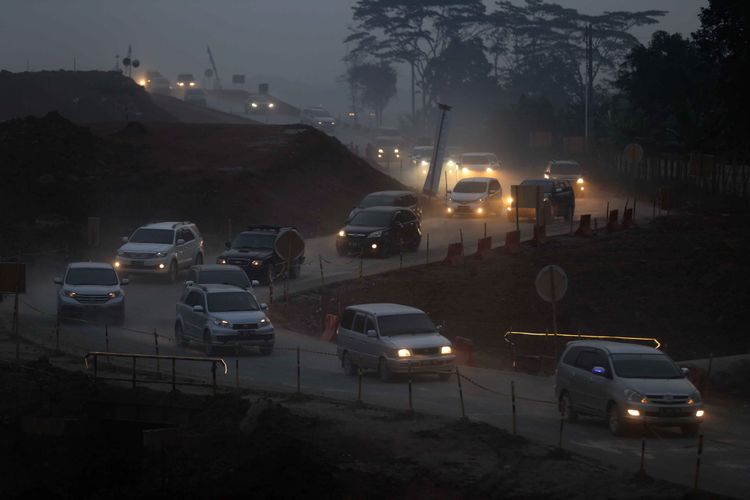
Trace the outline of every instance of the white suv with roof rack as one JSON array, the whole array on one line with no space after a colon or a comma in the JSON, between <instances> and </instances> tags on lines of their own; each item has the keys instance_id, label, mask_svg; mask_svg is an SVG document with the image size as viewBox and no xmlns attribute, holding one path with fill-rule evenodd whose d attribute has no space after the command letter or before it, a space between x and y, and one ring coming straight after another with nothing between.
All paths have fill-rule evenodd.
<instances>
[{"instance_id":1,"label":"white suv with roof rack","mask_svg":"<svg viewBox=\"0 0 750 500\"><path fill-rule=\"evenodd\" d=\"M183 222L159 222L147 224L139 228L129 237L123 237L124 244L118 249L114 266L118 271L133 274L143 274L162 275L168 277L172 281L176 281L180 270L189 268L193 265L203 264L204 258L204 240L196 225L188 221Z\"/></svg>"}]
</instances>

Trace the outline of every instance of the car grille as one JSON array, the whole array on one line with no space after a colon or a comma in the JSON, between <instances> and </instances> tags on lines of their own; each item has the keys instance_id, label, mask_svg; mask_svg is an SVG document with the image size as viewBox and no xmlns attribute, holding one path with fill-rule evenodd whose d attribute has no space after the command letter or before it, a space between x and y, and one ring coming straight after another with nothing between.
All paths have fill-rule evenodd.
<instances>
[{"instance_id":1,"label":"car grille","mask_svg":"<svg viewBox=\"0 0 750 500\"><path fill-rule=\"evenodd\" d=\"M360 233L347 233L347 237L356 239L359 238L364 238L368 235Z\"/></svg>"},{"instance_id":2,"label":"car grille","mask_svg":"<svg viewBox=\"0 0 750 500\"><path fill-rule=\"evenodd\" d=\"M79 302L85 304L99 304L107 302L109 299L109 295L88 295L76 294L75 299Z\"/></svg>"},{"instance_id":3,"label":"car grille","mask_svg":"<svg viewBox=\"0 0 750 500\"><path fill-rule=\"evenodd\" d=\"M644 395L647 397L650 403L664 405L686 405L689 398L689 396L685 395L651 394Z\"/></svg>"},{"instance_id":4,"label":"car grille","mask_svg":"<svg viewBox=\"0 0 750 500\"><path fill-rule=\"evenodd\" d=\"M414 355L436 355L440 353L440 347L430 347L428 348L416 348L412 350Z\"/></svg>"},{"instance_id":5,"label":"car grille","mask_svg":"<svg viewBox=\"0 0 750 500\"><path fill-rule=\"evenodd\" d=\"M133 259L147 259L155 257L155 253L143 253L129 252L125 252L124 255L125 257Z\"/></svg>"},{"instance_id":6,"label":"car grille","mask_svg":"<svg viewBox=\"0 0 750 500\"><path fill-rule=\"evenodd\" d=\"M472 213L473 211L470 205L458 205L455 210L456 213Z\"/></svg>"},{"instance_id":7,"label":"car grille","mask_svg":"<svg viewBox=\"0 0 750 500\"><path fill-rule=\"evenodd\" d=\"M646 411L644 415L651 417L673 418L690 417L694 416L695 410L691 409L673 408L660 408L659 411Z\"/></svg>"},{"instance_id":8,"label":"car grille","mask_svg":"<svg viewBox=\"0 0 750 500\"><path fill-rule=\"evenodd\" d=\"M239 333L235 335L222 335L217 339L224 342L240 341L247 340L271 340L275 337L273 333L263 333L247 332L245 333Z\"/></svg>"},{"instance_id":9,"label":"car grille","mask_svg":"<svg viewBox=\"0 0 750 500\"><path fill-rule=\"evenodd\" d=\"M244 267L248 266L250 264L250 260L246 259L227 259L227 264L229 264Z\"/></svg>"},{"instance_id":10,"label":"car grille","mask_svg":"<svg viewBox=\"0 0 750 500\"><path fill-rule=\"evenodd\" d=\"M233 329L236 330L254 330L258 328L258 324L256 323L249 323L245 324L233 324Z\"/></svg>"}]
</instances>

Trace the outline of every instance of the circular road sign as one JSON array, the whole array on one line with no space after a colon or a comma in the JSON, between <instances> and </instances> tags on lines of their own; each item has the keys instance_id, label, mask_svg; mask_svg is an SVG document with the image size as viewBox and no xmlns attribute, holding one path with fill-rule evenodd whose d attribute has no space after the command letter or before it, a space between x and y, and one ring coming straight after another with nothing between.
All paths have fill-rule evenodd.
<instances>
[{"instance_id":1,"label":"circular road sign","mask_svg":"<svg viewBox=\"0 0 750 500\"><path fill-rule=\"evenodd\" d=\"M277 238L275 244L275 249L278 256L283 260L295 260L303 254L305 246L304 241L298 232L293 229L289 229L282 232Z\"/></svg>"},{"instance_id":2,"label":"circular road sign","mask_svg":"<svg viewBox=\"0 0 750 500\"><path fill-rule=\"evenodd\" d=\"M536 289L540 297L547 302L557 302L561 300L567 291L568 283L568 279L566 274L563 269L556 265L548 265L540 270L535 281Z\"/></svg>"}]
</instances>

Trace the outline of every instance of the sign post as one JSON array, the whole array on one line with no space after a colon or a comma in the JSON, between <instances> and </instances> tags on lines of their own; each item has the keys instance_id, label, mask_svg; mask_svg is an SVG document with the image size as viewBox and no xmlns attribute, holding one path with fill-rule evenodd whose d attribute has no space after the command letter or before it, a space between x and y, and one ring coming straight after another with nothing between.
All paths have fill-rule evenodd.
<instances>
[{"instance_id":1,"label":"sign post","mask_svg":"<svg viewBox=\"0 0 750 500\"><path fill-rule=\"evenodd\" d=\"M18 262L2 262L0 265L0 293L10 293L14 294L14 304L12 324L12 335L15 340L15 359L17 363L20 362L20 342L19 319L19 293L25 293L26 277L25 264Z\"/></svg>"},{"instance_id":2,"label":"sign post","mask_svg":"<svg viewBox=\"0 0 750 500\"><path fill-rule=\"evenodd\" d=\"M566 274L563 269L556 265L548 265L540 270L536 278L535 283L537 292L542 299L552 304L553 333L557 333L556 303L562 299L567 291L568 283L568 279Z\"/></svg>"},{"instance_id":3,"label":"sign post","mask_svg":"<svg viewBox=\"0 0 750 500\"><path fill-rule=\"evenodd\" d=\"M453 107L443 104L438 104L440 111L440 116L437 127L431 164L430 164L423 188L423 193L430 198L438 194L439 184L442 176L443 162L446 146L446 140L449 118L448 112Z\"/></svg>"}]
</instances>

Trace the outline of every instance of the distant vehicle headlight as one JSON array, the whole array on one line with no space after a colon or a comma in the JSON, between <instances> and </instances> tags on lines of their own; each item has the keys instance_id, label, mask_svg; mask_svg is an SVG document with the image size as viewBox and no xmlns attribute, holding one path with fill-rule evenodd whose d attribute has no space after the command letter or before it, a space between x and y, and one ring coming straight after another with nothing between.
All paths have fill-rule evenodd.
<instances>
[{"instance_id":1,"label":"distant vehicle headlight","mask_svg":"<svg viewBox=\"0 0 750 500\"><path fill-rule=\"evenodd\" d=\"M108 293L108 297L111 299L113 299L118 297L122 294L121 293L120 291L113 291Z\"/></svg>"},{"instance_id":2,"label":"distant vehicle headlight","mask_svg":"<svg viewBox=\"0 0 750 500\"><path fill-rule=\"evenodd\" d=\"M275 106L275 104L273 103L268 103L268 107L269 109L273 109Z\"/></svg>"},{"instance_id":3,"label":"distant vehicle headlight","mask_svg":"<svg viewBox=\"0 0 750 500\"><path fill-rule=\"evenodd\" d=\"M493 171L493 169L489 167L486 168L486 173L492 173Z\"/></svg>"},{"instance_id":4,"label":"distant vehicle headlight","mask_svg":"<svg viewBox=\"0 0 750 500\"><path fill-rule=\"evenodd\" d=\"M506 202L509 206L510 205L512 204L514 200L512 196L510 196L506 198Z\"/></svg>"},{"instance_id":5,"label":"distant vehicle headlight","mask_svg":"<svg viewBox=\"0 0 750 500\"><path fill-rule=\"evenodd\" d=\"M258 108L258 104L254 102L252 104L251 102L251 107L254 108Z\"/></svg>"},{"instance_id":6,"label":"distant vehicle headlight","mask_svg":"<svg viewBox=\"0 0 750 500\"><path fill-rule=\"evenodd\" d=\"M113 265L116 269L120 268L121 264L119 261L115 261Z\"/></svg>"},{"instance_id":7,"label":"distant vehicle headlight","mask_svg":"<svg viewBox=\"0 0 750 500\"><path fill-rule=\"evenodd\" d=\"M335 124L334 120L333 122L332 120L330 123L331 126L334 126Z\"/></svg>"},{"instance_id":8,"label":"distant vehicle headlight","mask_svg":"<svg viewBox=\"0 0 750 500\"><path fill-rule=\"evenodd\" d=\"M397 148L395 148L394 151L394 153L398 154L399 153L399 149Z\"/></svg>"},{"instance_id":9,"label":"distant vehicle headlight","mask_svg":"<svg viewBox=\"0 0 750 500\"><path fill-rule=\"evenodd\" d=\"M397 354L399 358L405 358L413 356L410 350L411 349L402 348L397 351Z\"/></svg>"},{"instance_id":10,"label":"distant vehicle headlight","mask_svg":"<svg viewBox=\"0 0 750 500\"><path fill-rule=\"evenodd\" d=\"M550 174L546 173L545 172L544 177L545 179L549 179L550 178Z\"/></svg>"},{"instance_id":11,"label":"distant vehicle headlight","mask_svg":"<svg viewBox=\"0 0 750 500\"><path fill-rule=\"evenodd\" d=\"M344 231L343 229L339 231L338 234L339 237L345 237L346 235L345 229Z\"/></svg>"},{"instance_id":12,"label":"distant vehicle headlight","mask_svg":"<svg viewBox=\"0 0 750 500\"><path fill-rule=\"evenodd\" d=\"M577 179L577 184L582 184L584 183L584 179L582 177Z\"/></svg>"},{"instance_id":13,"label":"distant vehicle headlight","mask_svg":"<svg viewBox=\"0 0 750 500\"><path fill-rule=\"evenodd\" d=\"M429 166L429 162L425 160L422 160L420 164L425 167Z\"/></svg>"},{"instance_id":14,"label":"distant vehicle headlight","mask_svg":"<svg viewBox=\"0 0 750 500\"><path fill-rule=\"evenodd\" d=\"M191 87L193 87L197 84L194 82L190 82L189 85Z\"/></svg>"},{"instance_id":15,"label":"distant vehicle headlight","mask_svg":"<svg viewBox=\"0 0 750 500\"><path fill-rule=\"evenodd\" d=\"M322 125L324 123L322 121L318 121L317 123L318 125Z\"/></svg>"},{"instance_id":16,"label":"distant vehicle headlight","mask_svg":"<svg viewBox=\"0 0 750 500\"><path fill-rule=\"evenodd\" d=\"M441 349L441 354L452 354L452 347L450 346L442 346Z\"/></svg>"},{"instance_id":17,"label":"distant vehicle headlight","mask_svg":"<svg viewBox=\"0 0 750 500\"><path fill-rule=\"evenodd\" d=\"M456 165L455 161L451 160L448 160L446 164L447 166L451 167L455 167Z\"/></svg>"},{"instance_id":18,"label":"distant vehicle headlight","mask_svg":"<svg viewBox=\"0 0 750 500\"><path fill-rule=\"evenodd\" d=\"M231 328L232 325L230 321L224 319L214 318L212 320L215 325L226 328Z\"/></svg>"},{"instance_id":19,"label":"distant vehicle headlight","mask_svg":"<svg viewBox=\"0 0 750 500\"><path fill-rule=\"evenodd\" d=\"M218 258L217 261L218 264L227 264L227 260L223 258Z\"/></svg>"},{"instance_id":20,"label":"distant vehicle headlight","mask_svg":"<svg viewBox=\"0 0 750 500\"><path fill-rule=\"evenodd\" d=\"M251 266L255 267L259 267L263 265L263 261L261 260L252 260L251 262Z\"/></svg>"},{"instance_id":21,"label":"distant vehicle headlight","mask_svg":"<svg viewBox=\"0 0 750 500\"><path fill-rule=\"evenodd\" d=\"M379 148L378 151L378 153L383 154L384 152L385 151L381 148Z\"/></svg>"},{"instance_id":22,"label":"distant vehicle headlight","mask_svg":"<svg viewBox=\"0 0 750 500\"><path fill-rule=\"evenodd\" d=\"M64 295L65 295L70 298L75 298L77 294L76 293L75 291L69 290L65 290L63 291Z\"/></svg>"},{"instance_id":23,"label":"distant vehicle headlight","mask_svg":"<svg viewBox=\"0 0 750 500\"><path fill-rule=\"evenodd\" d=\"M469 169L467 167L463 167L462 170L463 173L465 174L469 173Z\"/></svg>"},{"instance_id":24,"label":"distant vehicle headlight","mask_svg":"<svg viewBox=\"0 0 750 500\"><path fill-rule=\"evenodd\" d=\"M480 207L476 209L476 213L481 214L485 211L482 209L484 208Z\"/></svg>"},{"instance_id":25,"label":"distant vehicle headlight","mask_svg":"<svg viewBox=\"0 0 750 500\"><path fill-rule=\"evenodd\" d=\"M183 87L185 85L184 82L177 82L177 86L179 87Z\"/></svg>"},{"instance_id":26,"label":"distant vehicle headlight","mask_svg":"<svg viewBox=\"0 0 750 500\"><path fill-rule=\"evenodd\" d=\"M144 79L142 79L138 81L139 85L145 87L147 83L148 82Z\"/></svg>"}]
</instances>

